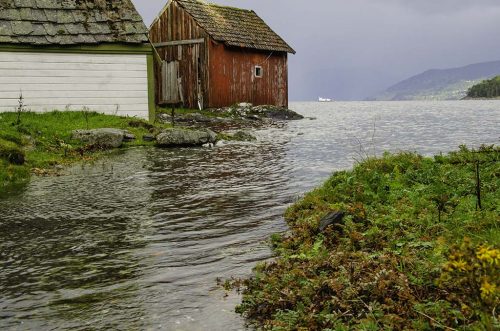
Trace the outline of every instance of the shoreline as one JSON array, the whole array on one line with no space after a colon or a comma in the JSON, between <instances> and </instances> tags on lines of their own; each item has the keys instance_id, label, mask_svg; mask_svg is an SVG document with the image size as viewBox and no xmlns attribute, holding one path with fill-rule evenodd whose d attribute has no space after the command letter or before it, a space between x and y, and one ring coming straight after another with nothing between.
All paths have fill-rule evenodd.
<instances>
[{"instance_id":1,"label":"shoreline","mask_svg":"<svg viewBox=\"0 0 500 331\"><path fill-rule=\"evenodd\" d=\"M255 268L253 278L225 283L243 291L243 303L236 309L258 327L265 329L377 329L381 328L398 329L458 328L462 327L494 329L499 317L495 314L500 298L500 284L497 276L500 271L499 229L497 225L500 183L497 178L500 147L484 146L478 150L470 150L464 147L445 156L425 157L412 153L386 154L380 158L366 159L351 170L337 172L322 186L309 193L286 211L285 218L290 228L289 233L272 235L272 246L277 256L273 261L260 264ZM479 167L480 182L476 181L476 163Z\"/></svg>"},{"instance_id":2,"label":"shoreline","mask_svg":"<svg viewBox=\"0 0 500 331\"><path fill-rule=\"evenodd\" d=\"M246 104L242 107L238 106L219 109L215 111L203 111L180 109L176 111L175 126L171 125L171 120L165 115L166 110L159 113L154 124L141 119L100 114L93 112L56 111L44 113L21 112L20 123L16 123L18 114L13 112L0 113L0 197L18 191L27 184L32 176L49 175L58 175L63 167L76 163L94 160L111 149L144 146L154 146L171 148L195 146L225 140L251 141L255 139L252 135L244 130L272 126L281 126L292 114L295 120L303 117L292 111L268 106L256 107ZM157 139L164 132L166 137L161 142ZM121 134L117 131L122 131L122 137L114 140ZM104 137L91 137L96 134ZM78 137L74 134L81 131Z\"/></svg>"}]
</instances>

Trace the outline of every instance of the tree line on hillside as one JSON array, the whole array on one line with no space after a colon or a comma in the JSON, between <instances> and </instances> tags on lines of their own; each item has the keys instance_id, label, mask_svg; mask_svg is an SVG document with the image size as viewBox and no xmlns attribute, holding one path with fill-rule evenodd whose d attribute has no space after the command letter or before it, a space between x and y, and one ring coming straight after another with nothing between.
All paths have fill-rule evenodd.
<instances>
[{"instance_id":1,"label":"tree line on hillside","mask_svg":"<svg viewBox=\"0 0 500 331\"><path fill-rule=\"evenodd\" d=\"M500 76L497 76L489 80L486 80L472 87L468 90L467 97L470 98L491 98L500 97Z\"/></svg>"}]
</instances>

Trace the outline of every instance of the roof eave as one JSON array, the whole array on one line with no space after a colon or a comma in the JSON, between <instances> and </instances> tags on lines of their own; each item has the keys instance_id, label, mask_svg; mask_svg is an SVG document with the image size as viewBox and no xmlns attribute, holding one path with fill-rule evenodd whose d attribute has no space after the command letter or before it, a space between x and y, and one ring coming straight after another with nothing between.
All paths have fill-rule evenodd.
<instances>
[{"instance_id":1,"label":"roof eave","mask_svg":"<svg viewBox=\"0 0 500 331\"><path fill-rule=\"evenodd\" d=\"M285 48L285 47L279 49L277 48L275 49L258 47L233 43L228 42L224 40L220 40L214 39L212 36L212 39L223 44L228 47L241 48L250 49L263 52L280 52L285 53L296 54L295 50L289 46Z\"/></svg>"}]
</instances>

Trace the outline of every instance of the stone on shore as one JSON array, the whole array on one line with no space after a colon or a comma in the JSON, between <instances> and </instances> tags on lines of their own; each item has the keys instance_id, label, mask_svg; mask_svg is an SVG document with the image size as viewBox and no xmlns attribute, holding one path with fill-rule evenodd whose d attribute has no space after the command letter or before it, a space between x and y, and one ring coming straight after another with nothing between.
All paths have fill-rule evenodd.
<instances>
[{"instance_id":1,"label":"stone on shore","mask_svg":"<svg viewBox=\"0 0 500 331\"><path fill-rule=\"evenodd\" d=\"M180 147L197 146L201 146L207 144L215 144L217 141L217 137L216 133L208 129L202 130L189 130L174 128L169 129L164 129L161 133L157 135L156 139L158 147Z\"/></svg>"},{"instance_id":2,"label":"stone on shore","mask_svg":"<svg viewBox=\"0 0 500 331\"><path fill-rule=\"evenodd\" d=\"M319 231L322 232L326 230L329 226L339 224L341 223L345 215L345 213L341 211L335 211L329 213L320 220Z\"/></svg>"},{"instance_id":3,"label":"stone on shore","mask_svg":"<svg viewBox=\"0 0 500 331\"><path fill-rule=\"evenodd\" d=\"M145 134L142 139L144 140L142 141L150 142L155 140L155 136L151 134Z\"/></svg>"},{"instance_id":4,"label":"stone on shore","mask_svg":"<svg viewBox=\"0 0 500 331\"><path fill-rule=\"evenodd\" d=\"M292 110L283 107L279 107L271 105L266 105L254 106L249 103L241 103L231 107L220 108L210 110L215 113L230 114L230 115L238 117L242 119L251 120L268 119L281 121L298 120L304 119L304 116L301 115Z\"/></svg>"},{"instance_id":5,"label":"stone on shore","mask_svg":"<svg viewBox=\"0 0 500 331\"><path fill-rule=\"evenodd\" d=\"M247 131L246 131L241 130L234 133L221 133L221 135L222 139L230 141L234 141L249 142L256 141L257 139L254 135Z\"/></svg>"},{"instance_id":6,"label":"stone on shore","mask_svg":"<svg viewBox=\"0 0 500 331\"><path fill-rule=\"evenodd\" d=\"M76 130L72 132L72 139L81 141L87 144L101 148L118 148L122 146L124 140L129 141L136 138L132 134L125 130L116 129L112 128L100 128L102 129L84 130Z\"/></svg>"},{"instance_id":7,"label":"stone on shore","mask_svg":"<svg viewBox=\"0 0 500 331\"><path fill-rule=\"evenodd\" d=\"M5 158L12 164L19 165L23 165L25 162L25 152L14 143L10 141L4 140L0 138L0 158Z\"/></svg>"}]
</instances>

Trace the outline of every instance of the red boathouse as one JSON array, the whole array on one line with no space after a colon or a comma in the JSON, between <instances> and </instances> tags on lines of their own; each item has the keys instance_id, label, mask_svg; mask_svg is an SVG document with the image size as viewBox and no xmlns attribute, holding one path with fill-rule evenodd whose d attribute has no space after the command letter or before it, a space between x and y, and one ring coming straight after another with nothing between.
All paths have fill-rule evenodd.
<instances>
[{"instance_id":1,"label":"red boathouse","mask_svg":"<svg viewBox=\"0 0 500 331\"><path fill-rule=\"evenodd\" d=\"M156 77L157 103L162 104L180 103L189 108L212 108L229 106L241 102L248 102L257 105L270 105L288 107L288 54L296 52L262 20L254 11L216 5L196 0L170 0L150 28L150 39L157 50L160 60L156 61L155 72Z\"/></svg>"}]
</instances>

